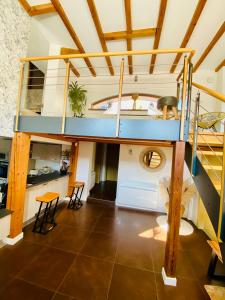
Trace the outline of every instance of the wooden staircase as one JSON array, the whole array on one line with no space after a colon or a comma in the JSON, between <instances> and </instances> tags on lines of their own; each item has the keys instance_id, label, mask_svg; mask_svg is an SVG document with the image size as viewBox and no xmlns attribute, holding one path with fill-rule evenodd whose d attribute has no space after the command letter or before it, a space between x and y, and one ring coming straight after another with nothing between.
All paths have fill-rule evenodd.
<instances>
[{"instance_id":1,"label":"wooden staircase","mask_svg":"<svg viewBox=\"0 0 225 300\"><path fill-rule=\"evenodd\" d=\"M198 137L198 142L197 155L217 191L220 195L221 187L221 179L223 167L223 133L212 132L199 132ZM193 143L192 136L191 134L189 138L190 140L190 144L192 145Z\"/></svg>"}]
</instances>

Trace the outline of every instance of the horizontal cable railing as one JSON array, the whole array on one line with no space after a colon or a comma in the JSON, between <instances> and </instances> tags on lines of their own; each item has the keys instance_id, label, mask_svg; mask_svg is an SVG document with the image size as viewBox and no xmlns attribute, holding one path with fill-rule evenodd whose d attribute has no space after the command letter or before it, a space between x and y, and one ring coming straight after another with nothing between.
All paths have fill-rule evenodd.
<instances>
[{"instance_id":1,"label":"horizontal cable railing","mask_svg":"<svg viewBox=\"0 0 225 300\"><path fill-rule=\"evenodd\" d=\"M193 176L197 175L198 170L196 169L197 159L198 158L210 178L212 183L220 196L220 209L218 225L219 223L217 235L220 239L221 232L222 214L224 203L224 184L225 162L224 153L225 155L224 126L225 112L223 112L223 99L225 96L204 86L194 83L193 89L193 93L197 93L196 98L191 100L190 119L190 125L189 140L192 145L192 172Z\"/></svg>"}]
</instances>

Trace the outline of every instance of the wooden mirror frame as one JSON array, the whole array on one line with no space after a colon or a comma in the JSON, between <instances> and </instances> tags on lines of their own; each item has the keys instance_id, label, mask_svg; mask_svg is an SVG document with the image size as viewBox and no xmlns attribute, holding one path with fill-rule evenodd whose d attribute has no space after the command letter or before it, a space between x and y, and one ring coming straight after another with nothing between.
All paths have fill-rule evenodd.
<instances>
[{"instance_id":1,"label":"wooden mirror frame","mask_svg":"<svg viewBox=\"0 0 225 300\"><path fill-rule=\"evenodd\" d=\"M159 149L151 147L143 150L140 155L140 159L139 159L141 164L144 169L151 172L155 172L160 170L164 167L166 160L166 158L164 152ZM144 158L147 153L149 153L150 152L154 152L158 154L161 159L161 161L159 165L157 167L153 168L147 166L144 161Z\"/></svg>"}]
</instances>

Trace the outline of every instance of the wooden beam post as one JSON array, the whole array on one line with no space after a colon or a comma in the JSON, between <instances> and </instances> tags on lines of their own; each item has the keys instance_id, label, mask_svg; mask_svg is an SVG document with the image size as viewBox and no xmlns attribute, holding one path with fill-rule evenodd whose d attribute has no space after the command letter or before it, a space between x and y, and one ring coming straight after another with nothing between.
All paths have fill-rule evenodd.
<instances>
[{"instance_id":1,"label":"wooden beam post","mask_svg":"<svg viewBox=\"0 0 225 300\"><path fill-rule=\"evenodd\" d=\"M68 185L68 195L70 195L72 191L71 190L71 185L76 179L77 165L78 161L79 147L79 142L73 142L71 146L70 163L69 171L70 170Z\"/></svg>"},{"instance_id":2,"label":"wooden beam post","mask_svg":"<svg viewBox=\"0 0 225 300\"><path fill-rule=\"evenodd\" d=\"M26 188L28 165L29 160L30 142L30 135L20 132L16 132L13 139L12 143L10 163L9 170L8 191L7 200L7 208L13 211L11 217L10 234L10 238L13 238L17 236L22 232L23 223L23 219L24 205Z\"/></svg>"},{"instance_id":3,"label":"wooden beam post","mask_svg":"<svg viewBox=\"0 0 225 300\"><path fill-rule=\"evenodd\" d=\"M181 202L182 194L183 174L184 160L185 150L185 142L179 141L174 143L173 150L173 154L172 167L171 178L170 195L168 217L168 228L165 252L164 269L166 276L171 277L175 277L178 247L179 237L179 231L181 212Z\"/></svg>"}]
</instances>

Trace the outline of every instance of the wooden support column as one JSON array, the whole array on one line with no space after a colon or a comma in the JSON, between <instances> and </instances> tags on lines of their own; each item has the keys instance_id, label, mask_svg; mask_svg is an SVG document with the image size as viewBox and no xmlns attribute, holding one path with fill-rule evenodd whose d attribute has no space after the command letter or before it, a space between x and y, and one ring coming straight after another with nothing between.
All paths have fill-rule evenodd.
<instances>
[{"instance_id":1,"label":"wooden support column","mask_svg":"<svg viewBox=\"0 0 225 300\"><path fill-rule=\"evenodd\" d=\"M22 232L23 222L23 217L25 197L28 167L30 146L30 135L20 132L16 132L13 139L12 143L10 163L9 170L8 191L7 200L7 208L13 211L11 217L10 234L10 238L13 238L17 236Z\"/></svg>"},{"instance_id":2,"label":"wooden support column","mask_svg":"<svg viewBox=\"0 0 225 300\"><path fill-rule=\"evenodd\" d=\"M165 252L164 269L166 276L171 277L175 277L176 273L177 254L178 250L179 235L179 231L181 212L181 202L182 194L183 174L184 160L185 148L185 142L179 141L174 143L173 150L172 171L171 175L170 198L169 202L168 221L168 228L166 244Z\"/></svg>"},{"instance_id":3,"label":"wooden support column","mask_svg":"<svg viewBox=\"0 0 225 300\"><path fill-rule=\"evenodd\" d=\"M73 142L71 146L70 163L70 171L68 185L68 195L70 195L72 191L71 190L70 186L76 179L77 165L78 161L79 147L79 142Z\"/></svg>"}]
</instances>

